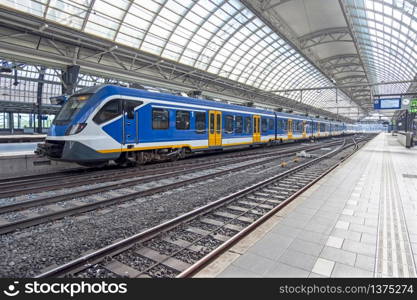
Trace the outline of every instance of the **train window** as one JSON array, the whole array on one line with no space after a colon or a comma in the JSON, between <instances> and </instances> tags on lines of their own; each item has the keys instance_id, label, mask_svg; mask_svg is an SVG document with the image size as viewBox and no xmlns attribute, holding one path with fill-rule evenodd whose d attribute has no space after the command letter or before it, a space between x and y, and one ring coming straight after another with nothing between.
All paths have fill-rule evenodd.
<instances>
[{"instance_id":1,"label":"train window","mask_svg":"<svg viewBox=\"0 0 417 300\"><path fill-rule=\"evenodd\" d=\"M269 119L269 130L273 130L274 128L274 119Z\"/></svg>"},{"instance_id":2,"label":"train window","mask_svg":"<svg viewBox=\"0 0 417 300\"><path fill-rule=\"evenodd\" d=\"M245 121L244 128L245 128L244 132L248 134L251 133L252 129L252 121L251 117L245 117Z\"/></svg>"},{"instance_id":3,"label":"train window","mask_svg":"<svg viewBox=\"0 0 417 300\"><path fill-rule=\"evenodd\" d=\"M217 114L216 117L216 132L218 135L221 131L221 114Z\"/></svg>"},{"instance_id":4,"label":"train window","mask_svg":"<svg viewBox=\"0 0 417 300\"><path fill-rule=\"evenodd\" d=\"M297 131L302 132L303 130L303 121L298 121L297 124Z\"/></svg>"},{"instance_id":5,"label":"train window","mask_svg":"<svg viewBox=\"0 0 417 300\"><path fill-rule=\"evenodd\" d=\"M233 133L233 123L234 119L233 116L229 115L226 115L225 120L225 132L229 133Z\"/></svg>"},{"instance_id":6,"label":"train window","mask_svg":"<svg viewBox=\"0 0 417 300\"><path fill-rule=\"evenodd\" d=\"M181 130L188 130L190 127L190 112L188 111L176 111L176 129Z\"/></svg>"},{"instance_id":7,"label":"train window","mask_svg":"<svg viewBox=\"0 0 417 300\"><path fill-rule=\"evenodd\" d=\"M121 100L117 99L114 99L105 104L95 116L94 115L93 121L98 124L101 124L106 122L122 114L121 105Z\"/></svg>"},{"instance_id":8,"label":"train window","mask_svg":"<svg viewBox=\"0 0 417 300\"><path fill-rule=\"evenodd\" d=\"M64 104L62 108L54 120L53 123L57 125L63 125L68 124L71 119L80 111L87 102L87 101L91 95L77 95L79 96L74 96L70 97L68 101Z\"/></svg>"},{"instance_id":9,"label":"train window","mask_svg":"<svg viewBox=\"0 0 417 300\"><path fill-rule=\"evenodd\" d=\"M215 117L214 113L210 113L210 118L209 116L210 120L209 120L210 122L210 134L214 134L214 117Z\"/></svg>"},{"instance_id":10,"label":"train window","mask_svg":"<svg viewBox=\"0 0 417 300\"><path fill-rule=\"evenodd\" d=\"M124 110L127 114L127 118L130 119L134 119L134 112L136 107L141 105L144 102L129 100L125 100L124 103Z\"/></svg>"},{"instance_id":11,"label":"train window","mask_svg":"<svg viewBox=\"0 0 417 300\"><path fill-rule=\"evenodd\" d=\"M195 126L197 133L205 133L206 127L206 113L204 112L195 112Z\"/></svg>"},{"instance_id":12,"label":"train window","mask_svg":"<svg viewBox=\"0 0 417 300\"><path fill-rule=\"evenodd\" d=\"M153 108L152 111L152 128L155 129L168 129L169 127L169 112L167 109L157 108Z\"/></svg>"},{"instance_id":13,"label":"train window","mask_svg":"<svg viewBox=\"0 0 417 300\"><path fill-rule=\"evenodd\" d=\"M236 124L235 133L242 133L243 127L243 117L241 116L236 116L235 121L236 119Z\"/></svg>"},{"instance_id":14,"label":"train window","mask_svg":"<svg viewBox=\"0 0 417 300\"><path fill-rule=\"evenodd\" d=\"M262 132L266 132L268 128L267 122L269 121L265 118L262 118L261 121L261 128Z\"/></svg>"},{"instance_id":15,"label":"train window","mask_svg":"<svg viewBox=\"0 0 417 300\"><path fill-rule=\"evenodd\" d=\"M284 130L284 121L282 120L278 120L277 125L277 130Z\"/></svg>"}]
</instances>

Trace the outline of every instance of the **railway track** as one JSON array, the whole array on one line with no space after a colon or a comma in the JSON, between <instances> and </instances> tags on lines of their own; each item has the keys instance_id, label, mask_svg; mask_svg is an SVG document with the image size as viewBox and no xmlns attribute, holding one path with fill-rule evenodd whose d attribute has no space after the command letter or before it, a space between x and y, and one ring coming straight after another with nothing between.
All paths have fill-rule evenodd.
<instances>
[{"instance_id":1,"label":"railway track","mask_svg":"<svg viewBox=\"0 0 417 300\"><path fill-rule=\"evenodd\" d=\"M102 169L85 169L52 173L41 175L33 175L15 178L0 179L0 198L22 195L26 193L34 193L41 190L46 191L56 190L62 188L76 186L80 184L91 184L99 182L104 182L109 178L122 178L132 176L142 176L143 172L147 173L169 171L170 169L183 168L200 163L213 162L225 159L244 157L251 157L259 155L263 155L272 154L276 152L296 147L305 148L297 144L285 144L278 147L265 149L265 148L246 149L233 152L217 153L213 153L205 154L205 156L197 155L192 156L187 159L173 162L167 162L151 164L132 168L123 168L112 166ZM326 140L317 144L333 144L334 140Z\"/></svg>"},{"instance_id":2,"label":"railway track","mask_svg":"<svg viewBox=\"0 0 417 300\"><path fill-rule=\"evenodd\" d=\"M345 143L339 147L327 153L298 165L282 173L210 203L174 219L112 244L55 268L38 275L37 278L71 276L87 278L98 277L187 277L192 275L233 244L286 205L293 199L359 149L366 141L366 138L358 142L354 140L350 143Z\"/></svg>"},{"instance_id":3,"label":"railway track","mask_svg":"<svg viewBox=\"0 0 417 300\"><path fill-rule=\"evenodd\" d=\"M105 170L84 174L69 174L63 177L51 178L49 176L45 178L35 179L34 178L0 182L0 199L10 197L14 197L31 193L59 190L65 188L70 188L76 186L94 184L107 182L129 178L136 178L167 173L180 170L186 170L195 166L208 166L217 162L229 163L233 163L256 157L266 157L298 151L313 149L317 149L317 147L331 146L337 143L337 141L324 142L317 145L300 146L294 147L287 147L284 149L276 149L268 151L241 153L235 156L229 156L218 158L193 160L185 160L171 166L165 166L163 165L159 168L152 167L132 168L122 170L118 169L114 170Z\"/></svg>"},{"instance_id":4,"label":"railway track","mask_svg":"<svg viewBox=\"0 0 417 300\"><path fill-rule=\"evenodd\" d=\"M8 187L19 186L27 184L46 182L50 183L50 180L63 180L73 178L79 176L88 176L108 172L107 175L112 174L113 172L126 169L126 167L114 166L109 166L101 168L76 168L69 170L51 173L32 175L7 178L0 178L0 187ZM199 154L194 154L183 160L171 162L162 162L149 164L127 169L134 173L138 171L157 169L161 167L187 165L200 161L215 160L225 158L230 158L242 156L253 155L260 152L265 152L265 148L261 148L256 148L235 150L227 150L223 152L218 152ZM280 149L293 147L296 144L290 143L287 144L277 145Z\"/></svg>"},{"instance_id":5,"label":"railway track","mask_svg":"<svg viewBox=\"0 0 417 300\"><path fill-rule=\"evenodd\" d=\"M257 155L253 162L248 162L248 157L225 160L213 163L204 163L194 167L189 167L182 170L136 178L131 179L121 182L58 195L43 197L0 206L0 234L10 233L18 229L25 228L60 219L65 217L83 213L108 206L163 192L198 182L202 182L214 178L233 172L237 172L274 162L285 157L291 156L301 150L306 150L313 151L322 148L323 144L313 146L299 147L261 155ZM173 182L167 183L167 179L185 175L192 178L179 179ZM146 182L157 186L143 189L138 187L139 184L146 184ZM325 144L325 146L340 144L340 141ZM207 174L200 175L198 172L206 172L211 171ZM86 201L79 201L82 199L87 197ZM20 212L26 210L24 214ZM196 173L193 177L193 172Z\"/></svg>"}]
</instances>

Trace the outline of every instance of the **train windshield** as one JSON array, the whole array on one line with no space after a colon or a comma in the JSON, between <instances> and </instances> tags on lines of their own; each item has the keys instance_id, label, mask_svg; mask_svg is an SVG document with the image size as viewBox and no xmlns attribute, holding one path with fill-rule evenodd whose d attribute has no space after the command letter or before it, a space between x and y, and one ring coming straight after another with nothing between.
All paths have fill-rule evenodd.
<instances>
[{"instance_id":1,"label":"train windshield","mask_svg":"<svg viewBox=\"0 0 417 300\"><path fill-rule=\"evenodd\" d=\"M54 124L57 125L63 125L68 124L71 120L80 110L86 103L88 99L89 99L91 95L76 95L78 96L73 96L68 99L68 100L62 108L57 116L54 120Z\"/></svg>"}]
</instances>

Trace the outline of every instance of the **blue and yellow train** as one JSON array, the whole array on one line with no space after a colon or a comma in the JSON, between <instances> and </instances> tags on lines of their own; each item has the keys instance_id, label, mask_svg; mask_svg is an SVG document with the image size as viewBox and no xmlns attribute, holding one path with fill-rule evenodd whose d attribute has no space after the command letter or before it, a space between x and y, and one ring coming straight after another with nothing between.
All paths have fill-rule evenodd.
<instances>
[{"instance_id":1,"label":"blue and yellow train","mask_svg":"<svg viewBox=\"0 0 417 300\"><path fill-rule=\"evenodd\" d=\"M113 160L118 164L125 164L130 162L145 163L153 161L172 160L185 157L188 153L207 151L220 151L226 149L248 147L333 136L356 132L355 125L351 125L308 117L228 104L212 101L110 85L103 85L80 90L69 98L55 119L44 144L39 145L37 152L45 155L52 159L73 162L88 166L101 165Z\"/></svg>"}]
</instances>

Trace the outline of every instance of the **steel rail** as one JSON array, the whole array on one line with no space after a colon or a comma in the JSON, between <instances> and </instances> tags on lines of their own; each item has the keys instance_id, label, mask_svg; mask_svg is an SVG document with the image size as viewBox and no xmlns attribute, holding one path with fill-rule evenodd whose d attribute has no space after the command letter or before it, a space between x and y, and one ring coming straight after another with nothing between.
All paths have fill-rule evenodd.
<instances>
[{"instance_id":1,"label":"steel rail","mask_svg":"<svg viewBox=\"0 0 417 300\"><path fill-rule=\"evenodd\" d=\"M100 187L70 193L56 196L47 197L25 201L15 203L7 205L0 206L0 214L29 208L41 205L50 204L71 199L77 197L87 196L96 193L108 191L114 189L124 188L141 183L146 183L155 180L164 179L164 176L174 176L183 174L185 172L204 170L208 166L215 166L213 167L221 166L225 163L239 163L248 159L246 158L240 158L234 159L230 158L217 162L202 163L192 168L187 168L187 166L181 166L183 170L165 173L157 174L151 177L141 178L144 176L138 176L131 180L123 183L117 183ZM259 155L257 158L267 157L273 155L279 155L271 159L281 158L289 155L297 151L304 150L315 150L324 146L325 145L315 145L317 146L298 147L295 149L289 149L276 152ZM168 170L178 168L178 166L166 168ZM326 146L337 144L337 141L330 144L326 144ZM148 176L153 174L144 174Z\"/></svg>"},{"instance_id":2,"label":"steel rail","mask_svg":"<svg viewBox=\"0 0 417 300\"><path fill-rule=\"evenodd\" d=\"M254 230L274 215L307 190L313 185L324 177L331 172L355 153L361 148L353 137L354 151L340 161L329 168L312 181L285 200L270 211L258 219L253 223L232 237L217 248L209 253L201 259L185 270L178 275L177 274L177 278L186 278L191 277L200 271L206 266L212 262L218 257L225 252L242 239L250 234ZM346 147L352 146L351 144Z\"/></svg>"},{"instance_id":3,"label":"steel rail","mask_svg":"<svg viewBox=\"0 0 417 300\"><path fill-rule=\"evenodd\" d=\"M241 190L233 193L220 199L205 205L180 216L127 238L75 259L67 263L49 270L36 276L36 278L58 277L80 271L100 261L105 257L109 256L113 256L131 247L138 242L144 242L158 235L163 232L165 232L208 212L224 205L232 201L236 198L242 196L282 178L286 177L296 172L311 166L320 161L352 145L342 146L317 158L286 171ZM339 162L334 167L340 164Z\"/></svg>"},{"instance_id":4,"label":"steel rail","mask_svg":"<svg viewBox=\"0 0 417 300\"><path fill-rule=\"evenodd\" d=\"M69 216L82 213L120 203L138 198L163 192L170 189L176 188L197 182L206 180L232 172L237 172L246 169L259 166L262 164L270 163L279 158L288 156L295 151L286 150L285 153L275 157L233 168L216 172L211 174L201 176L153 188L124 195L114 197L61 210L49 213L31 217L0 225L0 234L9 233L18 229L25 228L60 219ZM173 176L192 171L201 170L205 170L207 166L202 166L192 169L184 170L177 172L173 172L169 174L163 174L136 180L130 182L118 183L114 185L96 188L85 191L70 193L72 199L75 193L77 196L84 195L87 193L92 194L97 193L97 191L101 191L114 189L114 187L123 188L141 183L150 182L157 179L165 179L167 175ZM59 202L69 198L68 194L64 195L48 197L49 198L36 199L0 207L0 212L7 212ZM215 165L223 166L224 162L220 162Z\"/></svg>"},{"instance_id":5,"label":"steel rail","mask_svg":"<svg viewBox=\"0 0 417 300\"><path fill-rule=\"evenodd\" d=\"M80 174L70 174L67 176L64 175L57 178L53 177L41 178L40 180L32 179L27 182L2 183L0 181L0 187L4 190L0 192L0 198L10 197L41 191L48 191L77 186L80 182L82 185L106 182L104 179L108 178L108 181L113 181L115 178L120 179L126 178L132 175L141 177L170 170L177 168L186 168L191 164L197 164L201 161L186 161L183 163L169 167L159 168L148 168L144 170L136 169L131 169L120 171L120 169L113 170L91 171L94 173ZM215 158L212 160L221 159L229 160L233 158L237 159L250 156L268 156L268 154L272 155L278 152L287 151L284 149L277 149L270 151L266 151L263 153L247 153L235 155L231 158L228 156ZM310 146L306 147L298 147L302 150L307 150ZM35 186L29 187L26 185L33 182ZM52 178L54 179L54 183L49 182ZM335 142L325 143L325 144L330 145ZM296 149L287 149L291 151ZM77 180L71 180L75 177ZM206 161L202 163L207 163Z\"/></svg>"}]
</instances>

